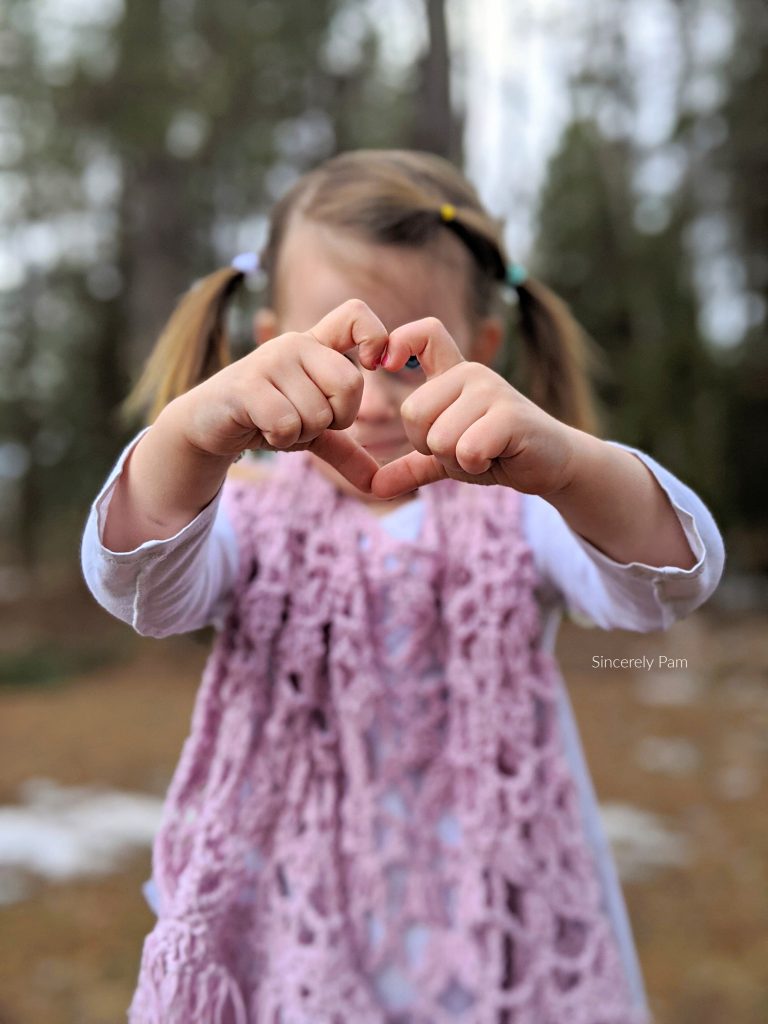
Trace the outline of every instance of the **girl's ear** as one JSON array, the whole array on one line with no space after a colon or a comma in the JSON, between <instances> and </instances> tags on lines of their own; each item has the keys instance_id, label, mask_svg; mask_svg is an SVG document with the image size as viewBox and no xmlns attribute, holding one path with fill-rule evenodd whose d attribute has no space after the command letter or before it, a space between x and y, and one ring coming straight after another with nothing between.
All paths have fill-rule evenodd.
<instances>
[{"instance_id":1,"label":"girl's ear","mask_svg":"<svg viewBox=\"0 0 768 1024\"><path fill-rule=\"evenodd\" d=\"M481 320L474 336L470 359L491 366L494 362L497 353L504 336L504 325L500 317L486 317Z\"/></svg>"},{"instance_id":2,"label":"girl's ear","mask_svg":"<svg viewBox=\"0 0 768 1024\"><path fill-rule=\"evenodd\" d=\"M270 308L267 307L258 309L254 317L253 326L253 335L256 342L257 346L277 336L278 332L276 313Z\"/></svg>"}]
</instances>

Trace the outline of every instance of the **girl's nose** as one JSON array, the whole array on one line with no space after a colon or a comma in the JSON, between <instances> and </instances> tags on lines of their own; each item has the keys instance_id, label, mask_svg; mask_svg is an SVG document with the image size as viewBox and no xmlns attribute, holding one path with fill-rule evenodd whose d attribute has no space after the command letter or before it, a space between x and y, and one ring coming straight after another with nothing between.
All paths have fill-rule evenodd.
<instances>
[{"instance_id":1,"label":"girl's nose","mask_svg":"<svg viewBox=\"0 0 768 1024\"><path fill-rule=\"evenodd\" d=\"M395 390L387 379L387 375L384 371L361 369L364 381L363 393L357 419L374 421L379 420L390 420L399 414L400 401Z\"/></svg>"}]
</instances>

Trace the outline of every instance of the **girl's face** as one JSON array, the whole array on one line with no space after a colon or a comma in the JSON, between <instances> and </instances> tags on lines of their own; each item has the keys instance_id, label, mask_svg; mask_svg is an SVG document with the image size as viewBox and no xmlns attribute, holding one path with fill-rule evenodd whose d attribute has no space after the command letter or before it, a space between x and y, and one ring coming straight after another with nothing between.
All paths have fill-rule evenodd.
<instances>
[{"instance_id":1,"label":"girl's face","mask_svg":"<svg viewBox=\"0 0 768 1024\"><path fill-rule=\"evenodd\" d=\"M501 322L494 317L472 324L468 315L469 252L447 229L437 244L424 249L367 243L303 219L290 226L279 255L274 310L260 310L255 324L259 344L286 331L306 331L333 309L351 298L363 299L390 332L401 325L428 316L436 316L444 324L467 359L490 363L502 336ZM365 383L358 415L347 433L383 465L413 450L400 417L400 405L426 378L421 368L404 368L397 373L361 368L355 350L345 354L359 366ZM315 456L317 468L342 490L380 506L383 512L393 509L395 502L383 502L358 490L326 463Z\"/></svg>"}]
</instances>

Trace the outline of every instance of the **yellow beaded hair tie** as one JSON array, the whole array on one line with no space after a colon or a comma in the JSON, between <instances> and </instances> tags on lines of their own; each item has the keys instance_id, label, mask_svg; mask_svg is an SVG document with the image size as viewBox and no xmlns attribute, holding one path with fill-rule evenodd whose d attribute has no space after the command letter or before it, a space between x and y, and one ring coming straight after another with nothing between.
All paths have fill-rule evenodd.
<instances>
[{"instance_id":1,"label":"yellow beaded hair tie","mask_svg":"<svg viewBox=\"0 0 768 1024\"><path fill-rule=\"evenodd\" d=\"M462 221L458 220L455 206L450 203L445 203L440 206L440 218L461 240L467 247L473 256L485 270L490 272L495 279L504 282L518 292L528 279L528 272L523 265L515 262L505 265L498 248L468 228Z\"/></svg>"}]
</instances>

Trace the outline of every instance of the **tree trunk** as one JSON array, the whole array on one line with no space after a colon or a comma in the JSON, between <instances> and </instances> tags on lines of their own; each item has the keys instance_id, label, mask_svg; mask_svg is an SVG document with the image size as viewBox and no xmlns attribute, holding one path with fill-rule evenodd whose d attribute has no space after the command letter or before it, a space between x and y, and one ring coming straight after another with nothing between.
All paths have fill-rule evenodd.
<instances>
[{"instance_id":1,"label":"tree trunk","mask_svg":"<svg viewBox=\"0 0 768 1024\"><path fill-rule=\"evenodd\" d=\"M420 86L416 95L416 107L412 140L415 148L431 151L457 162L461 161L461 141L460 120L452 111L450 91L450 52L447 27L445 0L425 0L425 10L428 26L428 48L420 67Z\"/></svg>"}]
</instances>

